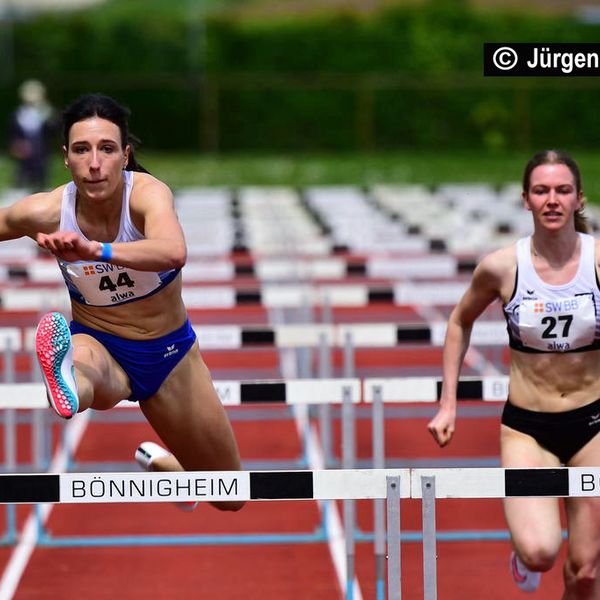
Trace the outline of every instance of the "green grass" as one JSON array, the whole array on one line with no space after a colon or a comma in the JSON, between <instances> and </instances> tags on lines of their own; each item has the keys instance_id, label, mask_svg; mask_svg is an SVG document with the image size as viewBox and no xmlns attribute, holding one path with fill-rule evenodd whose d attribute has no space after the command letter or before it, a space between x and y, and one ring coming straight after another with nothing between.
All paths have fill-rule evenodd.
<instances>
[{"instance_id":1,"label":"green grass","mask_svg":"<svg viewBox=\"0 0 600 600\"><path fill-rule=\"evenodd\" d=\"M497 155L474 152L433 153L429 152L372 154L298 155L223 155L176 154L142 152L137 157L148 170L174 188L193 186L284 185L299 187L314 185L370 185L378 183L420 183L432 186L446 182L484 182L496 185L519 180L530 153L516 153ZM600 173L597 167L600 161L600 152L581 151L573 153L581 168L585 192L589 201L600 203ZM68 174L63 165L61 157L56 155L52 164L52 186L66 182ZM4 157L0 157L0 188L8 187L11 178L12 164Z\"/></svg>"},{"instance_id":2,"label":"green grass","mask_svg":"<svg viewBox=\"0 0 600 600\"><path fill-rule=\"evenodd\" d=\"M497 183L518 178L522 161L519 157L487 158L472 154L465 155L430 153L389 153L382 154L290 155L254 156L219 156L177 157L154 154L144 157L143 162L149 170L161 176L173 186L193 184L198 185L291 185L295 186L341 184L368 185L378 183L393 183L416 182L434 185L446 181L489 181Z\"/></svg>"}]
</instances>

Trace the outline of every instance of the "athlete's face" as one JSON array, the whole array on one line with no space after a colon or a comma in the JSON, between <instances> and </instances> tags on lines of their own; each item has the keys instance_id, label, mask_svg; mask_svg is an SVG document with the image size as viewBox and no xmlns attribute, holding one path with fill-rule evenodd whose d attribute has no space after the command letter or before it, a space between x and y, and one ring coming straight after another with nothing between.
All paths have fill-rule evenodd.
<instances>
[{"instance_id":1,"label":"athlete's face","mask_svg":"<svg viewBox=\"0 0 600 600\"><path fill-rule=\"evenodd\" d=\"M568 224L574 224L574 213L581 208L583 195L581 191L577 191L574 175L566 165L560 164L547 164L536 167L531 173L529 189L523 193L523 198L526 208L531 211L535 222L548 229L558 229Z\"/></svg>"},{"instance_id":2,"label":"athlete's face","mask_svg":"<svg viewBox=\"0 0 600 600\"><path fill-rule=\"evenodd\" d=\"M120 194L120 186L123 180L122 170L127 163L130 150L129 146L122 148L121 133L119 127L110 121L97 117L93 117L74 123L69 132L69 146L63 148L65 165L71 172L72 178L80 194L92 200L103 200Z\"/></svg>"}]
</instances>

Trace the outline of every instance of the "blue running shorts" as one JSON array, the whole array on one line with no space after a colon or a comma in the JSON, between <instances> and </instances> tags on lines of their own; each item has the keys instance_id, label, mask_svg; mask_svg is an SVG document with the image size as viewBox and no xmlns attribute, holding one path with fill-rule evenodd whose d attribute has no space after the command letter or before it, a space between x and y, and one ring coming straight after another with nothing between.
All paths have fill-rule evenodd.
<instances>
[{"instance_id":1,"label":"blue running shorts","mask_svg":"<svg viewBox=\"0 0 600 600\"><path fill-rule=\"evenodd\" d=\"M70 323L71 334L86 334L92 337L102 344L125 372L129 379L132 392L128 400L133 401L142 401L155 394L173 369L186 354L196 339L196 335L190 323L187 319L182 327L160 338L144 340L130 340L91 328L74 321Z\"/></svg>"}]
</instances>

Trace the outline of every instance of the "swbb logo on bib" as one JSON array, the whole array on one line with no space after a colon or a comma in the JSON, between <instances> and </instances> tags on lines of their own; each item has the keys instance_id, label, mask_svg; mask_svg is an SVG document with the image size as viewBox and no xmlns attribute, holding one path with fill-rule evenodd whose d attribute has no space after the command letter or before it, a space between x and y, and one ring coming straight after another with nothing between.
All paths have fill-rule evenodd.
<instances>
[{"instance_id":1,"label":"swbb logo on bib","mask_svg":"<svg viewBox=\"0 0 600 600\"><path fill-rule=\"evenodd\" d=\"M562 352L577 349L590 345L594 341L596 322L594 302L591 294L550 300L541 299L535 300L524 300L521 304L519 310L519 327L521 339L524 346L544 351Z\"/></svg>"}]
</instances>

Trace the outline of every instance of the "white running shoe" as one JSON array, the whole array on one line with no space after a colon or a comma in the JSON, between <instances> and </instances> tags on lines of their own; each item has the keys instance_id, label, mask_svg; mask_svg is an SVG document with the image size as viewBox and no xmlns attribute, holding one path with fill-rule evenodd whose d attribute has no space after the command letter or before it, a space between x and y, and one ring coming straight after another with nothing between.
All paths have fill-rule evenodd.
<instances>
[{"instance_id":1,"label":"white running shoe","mask_svg":"<svg viewBox=\"0 0 600 600\"><path fill-rule=\"evenodd\" d=\"M79 405L77 388L74 374L73 357L73 349L69 327L63 315L57 312L52 312L43 316L38 325L36 333L36 352L43 376L49 402L51 406L59 416L68 419L78 412Z\"/></svg>"},{"instance_id":2,"label":"white running shoe","mask_svg":"<svg viewBox=\"0 0 600 600\"><path fill-rule=\"evenodd\" d=\"M529 593L535 592L539 587L541 580L541 573L539 572L530 571L522 562L513 550L510 557L510 571L513 579L517 586L523 591Z\"/></svg>"},{"instance_id":3,"label":"white running shoe","mask_svg":"<svg viewBox=\"0 0 600 600\"><path fill-rule=\"evenodd\" d=\"M145 470L149 472L154 471L153 463L156 459L169 456L171 453L159 445L153 442L147 441L140 444L135 453L135 459L140 466ZM198 503L197 501L184 501L182 502L175 502L175 505L182 510L187 511L192 511L197 507Z\"/></svg>"}]
</instances>

